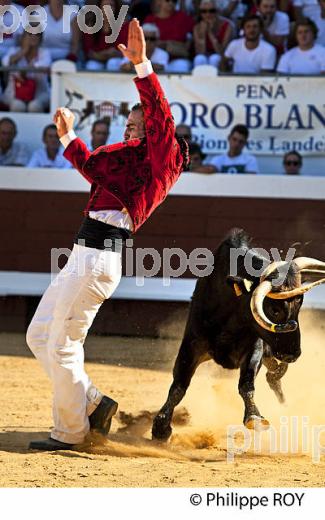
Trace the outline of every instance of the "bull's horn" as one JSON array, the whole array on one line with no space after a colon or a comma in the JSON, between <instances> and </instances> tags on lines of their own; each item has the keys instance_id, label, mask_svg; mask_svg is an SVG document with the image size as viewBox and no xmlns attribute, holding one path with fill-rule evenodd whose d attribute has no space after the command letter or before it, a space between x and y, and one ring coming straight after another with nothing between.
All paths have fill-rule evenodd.
<instances>
[{"instance_id":1,"label":"bull's horn","mask_svg":"<svg viewBox=\"0 0 325 520\"><path fill-rule=\"evenodd\" d=\"M286 299L301 295L307 292L314 287L325 283L325 278L324 278L311 283L307 284L298 288L293 289L291 290L279 292L269 292L267 295L268 298L275 299Z\"/></svg>"},{"instance_id":2,"label":"bull's horn","mask_svg":"<svg viewBox=\"0 0 325 520\"><path fill-rule=\"evenodd\" d=\"M281 268L283 266L288 264L288 262L284 261L275 261L270 264L265 268L260 277L260 281L262 282L272 273L277 269Z\"/></svg>"},{"instance_id":3,"label":"bull's horn","mask_svg":"<svg viewBox=\"0 0 325 520\"><path fill-rule=\"evenodd\" d=\"M270 292L272 288L272 282L265 280L255 289L252 296L250 305L253 316L256 321L260 326L269 331L274 333L281 332L291 332L297 329L298 324L295 320L291 320L286 323L282 324L276 324L270 321L265 314L263 308L263 303L265 298Z\"/></svg>"},{"instance_id":4,"label":"bull's horn","mask_svg":"<svg viewBox=\"0 0 325 520\"><path fill-rule=\"evenodd\" d=\"M299 271L312 271L316 270L324 272L325 270L325 263L313 258L305 257L298 257L293 260L293 261L296 265Z\"/></svg>"}]
</instances>

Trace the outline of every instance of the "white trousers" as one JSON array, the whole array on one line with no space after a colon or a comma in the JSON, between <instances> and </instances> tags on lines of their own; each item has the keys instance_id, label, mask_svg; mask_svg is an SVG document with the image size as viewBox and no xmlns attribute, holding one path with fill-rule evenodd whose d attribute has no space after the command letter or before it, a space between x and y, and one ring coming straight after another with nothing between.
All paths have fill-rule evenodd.
<instances>
[{"instance_id":1,"label":"white trousers","mask_svg":"<svg viewBox=\"0 0 325 520\"><path fill-rule=\"evenodd\" d=\"M60 441L74 444L82 442L89 430L89 416L100 402L102 395L89 378L84 369L84 352L83 345L89 329L102 303L112 295L121 278L121 253L94 249L74 244L72 252L66 265L54 279L44 294L28 329L26 338L28 346L45 369L53 384L53 412L54 426L50 437Z\"/></svg>"}]
</instances>

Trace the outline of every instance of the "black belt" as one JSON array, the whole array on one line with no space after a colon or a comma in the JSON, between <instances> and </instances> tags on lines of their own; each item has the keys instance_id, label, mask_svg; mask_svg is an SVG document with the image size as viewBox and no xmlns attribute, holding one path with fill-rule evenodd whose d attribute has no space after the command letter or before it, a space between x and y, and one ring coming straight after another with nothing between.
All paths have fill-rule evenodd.
<instances>
[{"instance_id":1,"label":"black belt","mask_svg":"<svg viewBox=\"0 0 325 520\"><path fill-rule=\"evenodd\" d=\"M123 228L119 228L88 217L85 217L77 234L74 239L74 243L84 246L101 250L107 250L121 253L123 244L126 239L130 237L131 233L129 230Z\"/></svg>"}]
</instances>

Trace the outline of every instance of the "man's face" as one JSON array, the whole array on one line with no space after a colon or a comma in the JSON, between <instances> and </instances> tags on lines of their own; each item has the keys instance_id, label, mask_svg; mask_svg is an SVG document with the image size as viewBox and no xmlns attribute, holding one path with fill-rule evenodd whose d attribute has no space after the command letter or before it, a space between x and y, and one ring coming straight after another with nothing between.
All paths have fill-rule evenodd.
<instances>
[{"instance_id":1,"label":"man's face","mask_svg":"<svg viewBox=\"0 0 325 520\"><path fill-rule=\"evenodd\" d=\"M98 148L98 147L106 145L109 134L108 126L105 124L99 123L98 125L97 123L91 133L92 139L92 145L94 149Z\"/></svg>"},{"instance_id":2,"label":"man's face","mask_svg":"<svg viewBox=\"0 0 325 520\"><path fill-rule=\"evenodd\" d=\"M192 170L196 170L194 169L202 165L202 161L201 156L198 152L194 152L194 153L190 155L191 167Z\"/></svg>"},{"instance_id":3,"label":"man's face","mask_svg":"<svg viewBox=\"0 0 325 520\"><path fill-rule=\"evenodd\" d=\"M58 135L56 130L54 129L47 129L45 136L43 141L47 149L53 151L58 151L60 146L60 143Z\"/></svg>"},{"instance_id":4,"label":"man's face","mask_svg":"<svg viewBox=\"0 0 325 520\"><path fill-rule=\"evenodd\" d=\"M246 145L247 141L244 135L243 135L238 132L233 132L228 138L229 146L229 150L231 154L236 156L241 154L243 149Z\"/></svg>"},{"instance_id":5,"label":"man's face","mask_svg":"<svg viewBox=\"0 0 325 520\"><path fill-rule=\"evenodd\" d=\"M314 42L314 35L310 27L302 25L297 28L296 35L296 37L299 47L303 47L312 45Z\"/></svg>"},{"instance_id":6,"label":"man's face","mask_svg":"<svg viewBox=\"0 0 325 520\"><path fill-rule=\"evenodd\" d=\"M276 1L274 0L262 0L260 4L259 9L260 13L264 16L273 17L276 11Z\"/></svg>"},{"instance_id":7,"label":"man's face","mask_svg":"<svg viewBox=\"0 0 325 520\"><path fill-rule=\"evenodd\" d=\"M164 10L170 14L170 15L174 13L177 0L161 0L159 4Z\"/></svg>"},{"instance_id":8,"label":"man's face","mask_svg":"<svg viewBox=\"0 0 325 520\"><path fill-rule=\"evenodd\" d=\"M297 175L300 173L301 163L298 157L294 154L291 154L287 155L284 161L284 165L285 173L288 174L293 175Z\"/></svg>"},{"instance_id":9,"label":"man's face","mask_svg":"<svg viewBox=\"0 0 325 520\"><path fill-rule=\"evenodd\" d=\"M176 129L176 136L178 137L182 137L188 142L190 142L192 139L191 128L186 125L178 125Z\"/></svg>"},{"instance_id":10,"label":"man's face","mask_svg":"<svg viewBox=\"0 0 325 520\"><path fill-rule=\"evenodd\" d=\"M4 149L8 148L9 149L12 145L13 141L15 137L15 129L13 125L11 123L7 122L3 122L0 126L0 147Z\"/></svg>"},{"instance_id":11,"label":"man's face","mask_svg":"<svg viewBox=\"0 0 325 520\"><path fill-rule=\"evenodd\" d=\"M256 20L251 20L247 22L246 22L244 26L244 35L247 41L255 41L259 39L261 31L260 27L260 23Z\"/></svg>"},{"instance_id":12,"label":"man's face","mask_svg":"<svg viewBox=\"0 0 325 520\"><path fill-rule=\"evenodd\" d=\"M145 132L144 119L142 110L138 109L130 112L126 125L126 128L124 134L124 140L128 140L137 138L141 138L145 137Z\"/></svg>"}]
</instances>

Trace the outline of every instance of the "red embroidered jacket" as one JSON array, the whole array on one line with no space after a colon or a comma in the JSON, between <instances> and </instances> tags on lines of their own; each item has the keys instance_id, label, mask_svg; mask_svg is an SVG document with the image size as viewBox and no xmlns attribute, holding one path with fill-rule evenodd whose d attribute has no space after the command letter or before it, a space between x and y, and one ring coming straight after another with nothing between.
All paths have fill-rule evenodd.
<instances>
[{"instance_id":1,"label":"red embroidered jacket","mask_svg":"<svg viewBox=\"0 0 325 520\"><path fill-rule=\"evenodd\" d=\"M175 136L175 126L169 105L156 75L153 73L142 79L137 78L134 80L139 93L144 113L146 132L146 139L134 139L124 142L100 147L91 153L83 142L78 138L72 141L65 150L64 155L87 180L92 183L90 200L85 210L85 214L92 210L103 209L112 209L112 200L121 204L121 208L126 208L133 222L135 232L144 223L158 205L162 203L170 189L177 180L182 170L183 159L181 154L180 147Z\"/></svg>"}]
</instances>

